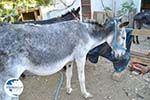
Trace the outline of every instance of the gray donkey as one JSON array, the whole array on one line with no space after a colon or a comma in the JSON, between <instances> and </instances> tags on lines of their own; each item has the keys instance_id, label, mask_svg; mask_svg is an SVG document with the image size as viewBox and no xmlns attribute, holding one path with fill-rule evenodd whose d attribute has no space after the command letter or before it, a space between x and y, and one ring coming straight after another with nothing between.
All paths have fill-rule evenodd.
<instances>
[{"instance_id":1,"label":"gray donkey","mask_svg":"<svg viewBox=\"0 0 150 100\"><path fill-rule=\"evenodd\" d=\"M128 23L120 23L116 20L111 19L105 22L103 26L96 23L87 22L71 21L62 22L48 25L37 25L39 26L34 25L12 24L0 25L0 100L10 100L14 99L14 98L7 95L4 91L4 85L6 81L10 78L19 78L22 73L26 70L38 75L50 75L55 73L62 69L68 62L76 62L78 71L78 76L80 84L81 91L85 98L93 96L86 90L85 81L85 73L84 69L86 60L86 56L89 51L93 48L105 42L106 42L113 48L115 55L119 57L125 53L126 48L125 44L126 40L125 40L124 36L126 36L125 32L122 33L122 29ZM72 89L68 85L68 89ZM15 99L19 100L19 97Z\"/></svg>"}]
</instances>

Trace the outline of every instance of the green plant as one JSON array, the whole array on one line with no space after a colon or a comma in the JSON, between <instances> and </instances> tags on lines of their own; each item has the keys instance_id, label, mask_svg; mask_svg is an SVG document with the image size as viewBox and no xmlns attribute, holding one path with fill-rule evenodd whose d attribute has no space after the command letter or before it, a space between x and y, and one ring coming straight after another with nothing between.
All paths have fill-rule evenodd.
<instances>
[{"instance_id":1,"label":"green plant","mask_svg":"<svg viewBox=\"0 0 150 100\"><path fill-rule=\"evenodd\" d=\"M11 23L16 21L18 16L18 11L16 10L21 9L26 9L27 12L31 7L45 6L52 5L53 3L52 1L54 0L1 0L0 3L0 22L6 22Z\"/></svg>"},{"instance_id":2,"label":"green plant","mask_svg":"<svg viewBox=\"0 0 150 100\"><path fill-rule=\"evenodd\" d=\"M121 4L121 9L116 13L119 15L125 15L123 14L128 13L132 11L135 7L133 0L131 3L127 2L125 2Z\"/></svg>"},{"instance_id":3,"label":"green plant","mask_svg":"<svg viewBox=\"0 0 150 100\"><path fill-rule=\"evenodd\" d=\"M0 22L15 22L16 21L16 17L18 17L15 15L19 14L17 12L14 4L8 4L8 2L1 2L0 5ZM7 4L8 7L6 7ZM8 8L9 6L10 8ZM11 6L12 7L10 7L10 6Z\"/></svg>"},{"instance_id":4,"label":"green plant","mask_svg":"<svg viewBox=\"0 0 150 100\"><path fill-rule=\"evenodd\" d=\"M44 6L48 6L53 4L54 3L53 0L34 0L38 3L36 4L39 5L40 7L40 5Z\"/></svg>"},{"instance_id":5,"label":"green plant","mask_svg":"<svg viewBox=\"0 0 150 100\"><path fill-rule=\"evenodd\" d=\"M121 5L121 9L116 12L113 11L113 8L107 7L106 8L103 4L104 10L105 12L106 10L106 14L108 12L112 12L113 14L114 15L120 16L130 12L135 8L134 2L131 0L131 3L127 2L122 3ZM103 2L102 1L102 3L103 3ZM116 13L117 14L115 14L115 13Z\"/></svg>"}]
</instances>

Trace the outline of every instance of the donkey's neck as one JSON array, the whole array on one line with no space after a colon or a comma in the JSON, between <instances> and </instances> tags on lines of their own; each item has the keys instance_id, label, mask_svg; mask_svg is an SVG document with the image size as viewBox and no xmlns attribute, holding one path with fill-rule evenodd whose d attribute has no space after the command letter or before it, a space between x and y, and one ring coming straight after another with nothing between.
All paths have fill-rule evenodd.
<instances>
[{"instance_id":1,"label":"donkey's neck","mask_svg":"<svg viewBox=\"0 0 150 100\"><path fill-rule=\"evenodd\" d=\"M114 31L114 25L110 24L106 25L103 25L103 26L99 24L95 24L91 23L86 25L88 26L87 27L90 32L90 34L89 35L93 38L97 40L101 40L105 39L109 36L112 35L113 32L111 31Z\"/></svg>"},{"instance_id":2,"label":"donkey's neck","mask_svg":"<svg viewBox=\"0 0 150 100\"><path fill-rule=\"evenodd\" d=\"M112 23L108 23L104 25L103 26L97 23L86 23L86 26L88 30L90 38L91 38L93 42L91 43L93 43L92 48L97 46L103 43L109 41L107 40L111 41L114 33L113 30L114 32L114 24Z\"/></svg>"}]
</instances>

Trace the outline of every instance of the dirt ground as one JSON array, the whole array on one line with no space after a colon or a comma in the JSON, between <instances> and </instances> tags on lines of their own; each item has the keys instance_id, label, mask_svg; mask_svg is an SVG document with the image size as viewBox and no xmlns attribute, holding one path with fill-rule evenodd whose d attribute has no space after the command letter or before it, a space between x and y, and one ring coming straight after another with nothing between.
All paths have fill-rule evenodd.
<instances>
[{"instance_id":1,"label":"dirt ground","mask_svg":"<svg viewBox=\"0 0 150 100\"><path fill-rule=\"evenodd\" d=\"M99 61L96 65L91 63L87 61L86 66L86 86L88 91L93 94L93 98L88 99L91 100L150 100L150 72L144 75L141 75L130 72L127 68L127 73L126 71L125 76L122 81L119 82L112 80L111 76L114 70L111 62L104 58L100 57ZM62 72L64 77L63 82L58 99L54 99L55 95L55 93L60 82L61 75L59 72L53 75L44 77L34 76L28 76L24 79L20 79L23 81L24 86L24 90L21 96L20 95L20 100L86 100L82 97L79 86L79 82L77 78L77 74L76 67L75 65L73 71L72 86L73 90L71 95L66 94L65 81L65 72L64 70L60 71ZM132 49L138 50L139 51L144 52L141 46L144 46L141 44L145 43L147 44L144 50L149 49L150 51L150 40L144 40L147 38L143 38L139 40L142 41L140 45L132 45Z\"/></svg>"}]
</instances>

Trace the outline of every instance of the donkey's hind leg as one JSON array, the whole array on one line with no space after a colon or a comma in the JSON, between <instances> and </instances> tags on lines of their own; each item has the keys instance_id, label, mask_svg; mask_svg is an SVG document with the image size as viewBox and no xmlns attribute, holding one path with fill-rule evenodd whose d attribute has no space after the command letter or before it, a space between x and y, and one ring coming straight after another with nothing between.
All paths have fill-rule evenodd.
<instances>
[{"instance_id":1,"label":"donkey's hind leg","mask_svg":"<svg viewBox=\"0 0 150 100\"><path fill-rule=\"evenodd\" d=\"M137 44L140 44L139 41L138 35L137 37L136 35L136 40Z\"/></svg>"},{"instance_id":2,"label":"donkey's hind leg","mask_svg":"<svg viewBox=\"0 0 150 100\"><path fill-rule=\"evenodd\" d=\"M79 57L75 59L75 61L77 65L78 77L80 84L81 91L83 95L85 98L89 98L93 96L88 92L87 92L85 84L85 68L86 56L84 57Z\"/></svg>"},{"instance_id":3,"label":"donkey's hind leg","mask_svg":"<svg viewBox=\"0 0 150 100\"><path fill-rule=\"evenodd\" d=\"M133 35L133 40L132 40L134 44L136 43L135 38L137 36Z\"/></svg>"},{"instance_id":4,"label":"donkey's hind leg","mask_svg":"<svg viewBox=\"0 0 150 100\"><path fill-rule=\"evenodd\" d=\"M73 62L71 62L67 64L66 67L66 83L67 93L70 94L71 94L72 90L71 86L72 72L73 66Z\"/></svg>"}]
</instances>

